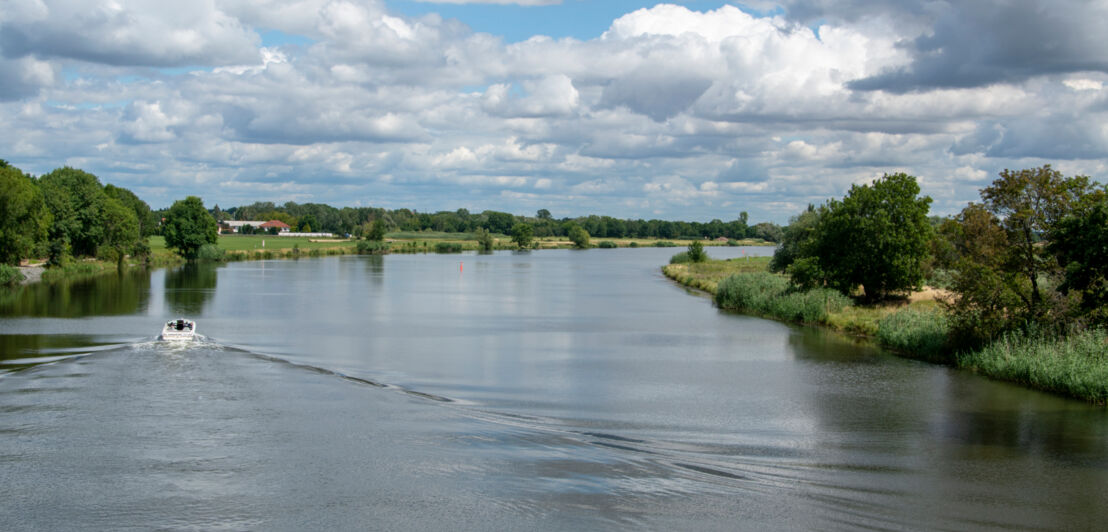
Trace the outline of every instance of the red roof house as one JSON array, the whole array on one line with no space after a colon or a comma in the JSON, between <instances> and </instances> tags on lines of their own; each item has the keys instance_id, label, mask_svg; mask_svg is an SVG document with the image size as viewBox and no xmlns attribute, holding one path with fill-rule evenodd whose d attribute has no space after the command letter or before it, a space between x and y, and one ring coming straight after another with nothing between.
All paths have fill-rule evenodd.
<instances>
[{"instance_id":1,"label":"red roof house","mask_svg":"<svg viewBox=\"0 0 1108 532\"><path fill-rule=\"evenodd\" d=\"M272 227L276 227L281 232L287 232L292 228L287 224L278 220L270 220L258 226L263 229L268 229Z\"/></svg>"}]
</instances>

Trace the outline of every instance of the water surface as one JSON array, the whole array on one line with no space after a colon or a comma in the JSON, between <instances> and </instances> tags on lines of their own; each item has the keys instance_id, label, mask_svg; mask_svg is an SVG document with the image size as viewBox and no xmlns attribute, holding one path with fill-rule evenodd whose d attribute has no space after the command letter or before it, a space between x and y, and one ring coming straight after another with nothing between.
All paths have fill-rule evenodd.
<instances>
[{"instance_id":1,"label":"water surface","mask_svg":"<svg viewBox=\"0 0 1108 532\"><path fill-rule=\"evenodd\" d=\"M972 529L1098 529L1108 516L1108 418L1104 409L904 359L830 333L719 311L710 302L664 279L658 269L675 249L621 249L519 253L350 257L205 265L25 288L0 303L0 529L450 529ZM204 340L182 348L153 341L162 322L176 316L196 318ZM765 248L709 248L713 256L765 253Z\"/></svg>"}]
</instances>

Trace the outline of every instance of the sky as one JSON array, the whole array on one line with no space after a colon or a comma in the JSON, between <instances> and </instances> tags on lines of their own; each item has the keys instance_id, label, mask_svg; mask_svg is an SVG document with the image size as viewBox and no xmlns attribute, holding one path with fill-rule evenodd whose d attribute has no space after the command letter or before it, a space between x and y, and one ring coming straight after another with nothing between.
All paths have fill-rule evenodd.
<instances>
[{"instance_id":1,"label":"sky","mask_svg":"<svg viewBox=\"0 0 1108 532\"><path fill-rule=\"evenodd\" d=\"M889 172L915 175L935 214L957 213L1006 168L1019 169L1051 164L1066 175L1086 175L1104 183L1108 155L1108 0L783 0L652 2L626 0L249 0L3 0L0 14L0 157L36 176L66 165L92 172L104 182L129 188L156 209L193 194L224 208L261 201L479 212L488 209L528 215L545 208L558 218L592 214L691 221L734 220L745 210L752 221L786 223L791 216Z\"/></svg>"}]
</instances>

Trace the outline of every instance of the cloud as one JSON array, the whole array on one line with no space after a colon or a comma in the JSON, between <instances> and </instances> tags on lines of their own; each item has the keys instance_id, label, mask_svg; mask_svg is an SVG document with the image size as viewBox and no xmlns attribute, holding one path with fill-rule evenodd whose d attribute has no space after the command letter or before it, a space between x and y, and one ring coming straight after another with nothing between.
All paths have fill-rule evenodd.
<instances>
[{"instance_id":1,"label":"cloud","mask_svg":"<svg viewBox=\"0 0 1108 532\"><path fill-rule=\"evenodd\" d=\"M1081 0L1059 0L1052 2L926 2L931 20L929 31L902 44L911 55L911 63L853 81L849 86L857 90L879 90L903 92L943 88L979 87L999 83L1016 83L1038 76L1089 71L1108 72L1108 51L1103 38L1108 34L1108 4Z\"/></svg>"},{"instance_id":2,"label":"cloud","mask_svg":"<svg viewBox=\"0 0 1108 532\"><path fill-rule=\"evenodd\" d=\"M809 203L843 195L850 186L899 169L917 176L941 213L958 211L998 170L1053 163L1069 172L1096 175L1108 157L1108 74L1098 65L1107 49L1100 11L1040 2L975 3L825 0L755 4L771 16L760 16L729 6L703 12L664 3L616 17L601 37L585 40L538 37L512 43L438 15L402 16L376 0L203 0L182 5L124 0L96 2L10 0L0 12L0 138L12 163L39 174L68 163L135 190L154 206L166 206L186 190L226 206L259 200L300 201L452 210L461 207L531 213L537 206L561 213L685 219L733 219L737 210L781 222ZM298 39L263 46L260 35L275 29ZM545 9L584 9L569 2Z\"/></svg>"},{"instance_id":3,"label":"cloud","mask_svg":"<svg viewBox=\"0 0 1108 532\"><path fill-rule=\"evenodd\" d=\"M0 21L0 44L5 56L13 58L28 57L73 59L93 63L120 66L174 67L197 65L225 65L251 61L257 54L258 35L238 20L219 10L212 0L189 2L150 3L137 0L90 1L80 0L11 0L4 5L7 13Z\"/></svg>"}]
</instances>

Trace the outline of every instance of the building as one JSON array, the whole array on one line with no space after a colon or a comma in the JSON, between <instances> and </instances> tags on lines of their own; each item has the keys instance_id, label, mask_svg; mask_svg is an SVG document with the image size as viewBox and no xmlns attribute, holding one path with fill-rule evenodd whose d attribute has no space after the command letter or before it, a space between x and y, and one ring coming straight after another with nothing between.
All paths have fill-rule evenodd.
<instances>
[{"instance_id":1,"label":"building","mask_svg":"<svg viewBox=\"0 0 1108 532\"><path fill-rule=\"evenodd\" d=\"M291 230L290 226L278 220L271 220L267 221L226 221L222 222L222 226L230 229L234 233L241 233L242 226L250 226L254 228L259 232L263 232L267 231L269 227L277 227L279 232L287 232Z\"/></svg>"},{"instance_id":2,"label":"building","mask_svg":"<svg viewBox=\"0 0 1108 532\"><path fill-rule=\"evenodd\" d=\"M284 232L289 232L292 228L287 224L278 220L270 220L257 227L267 231L271 228L277 228L279 233Z\"/></svg>"}]
</instances>

